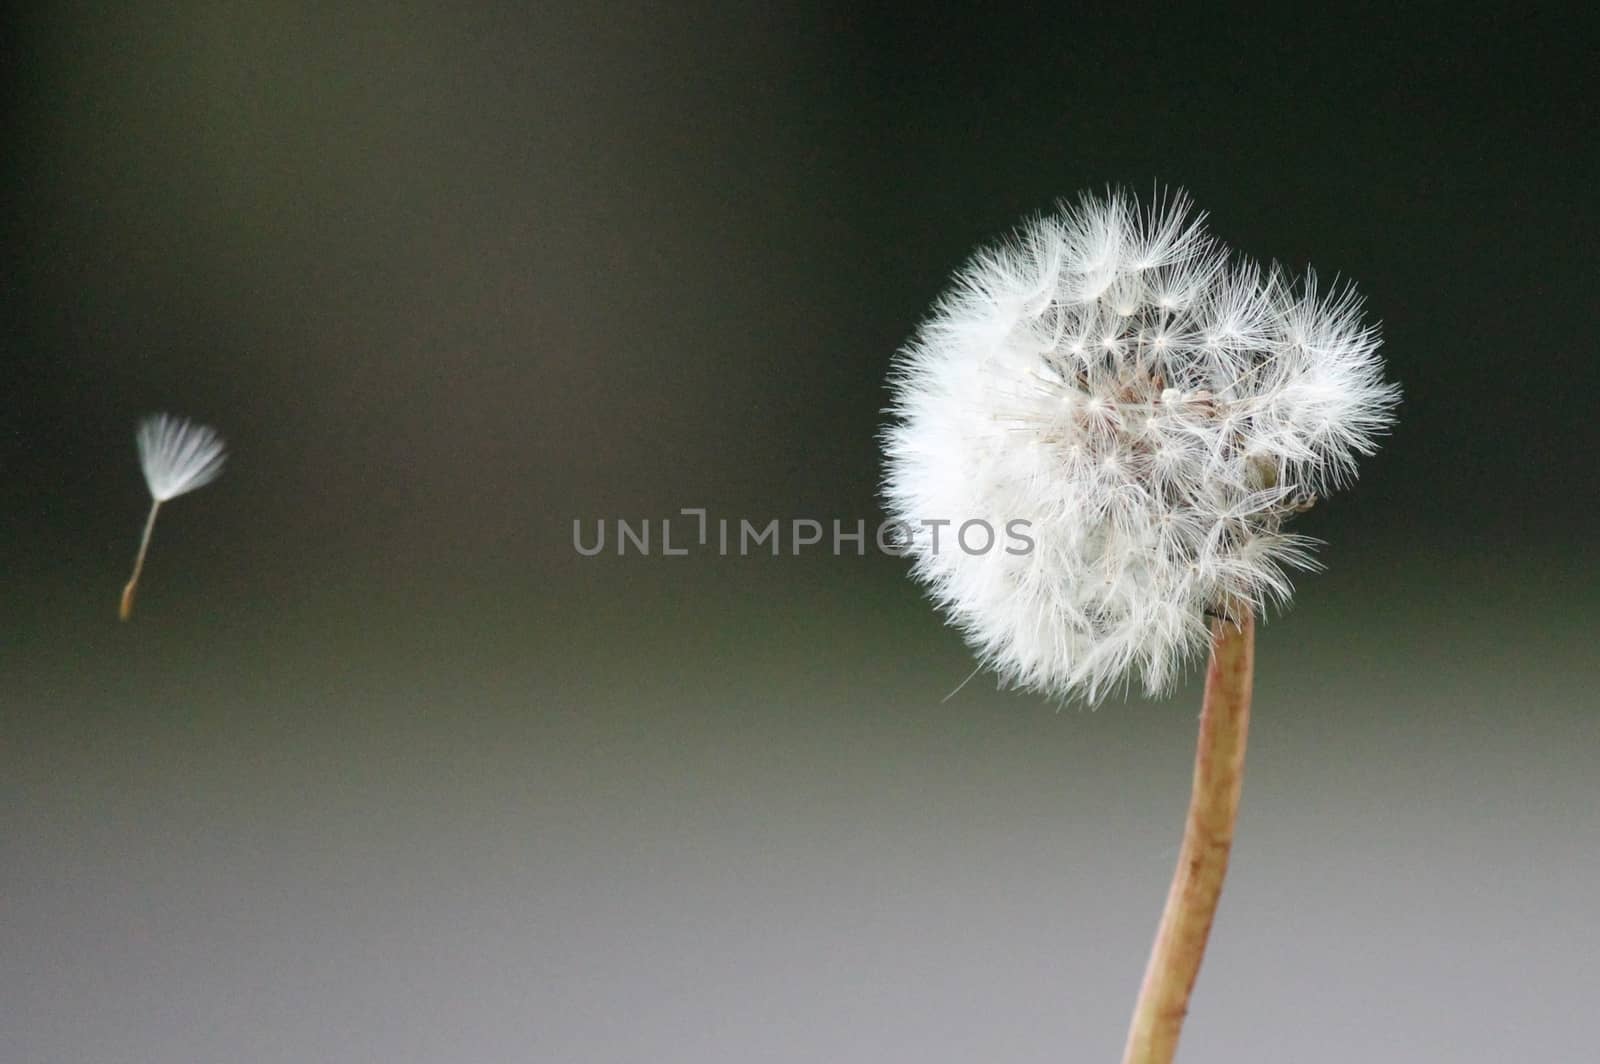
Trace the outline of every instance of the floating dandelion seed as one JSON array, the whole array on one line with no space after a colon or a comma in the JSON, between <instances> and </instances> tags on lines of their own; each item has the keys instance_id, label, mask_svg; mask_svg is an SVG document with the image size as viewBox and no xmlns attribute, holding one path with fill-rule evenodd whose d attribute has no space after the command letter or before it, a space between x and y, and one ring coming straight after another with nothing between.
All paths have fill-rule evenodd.
<instances>
[{"instance_id":1,"label":"floating dandelion seed","mask_svg":"<svg viewBox=\"0 0 1600 1064\"><path fill-rule=\"evenodd\" d=\"M162 503L208 484L221 473L225 459L224 443L214 429L165 414L158 414L143 419L138 427L136 439L142 469L152 500L132 574L122 594L119 616L123 621L129 618L157 514Z\"/></svg>"},{"instance_id":2,"label":"floating dandelion seed","mask_svg":"<svg viewBox=\"0 0 1600 1064\"><path fill-rule=\"evenodd\" d=\"M1391 421L1399 390L1383 380L1378 337L1352 288L1322 288L1310 272L1300 281L1233 255L1210 236L1182 193L1144 208L1122 192L1082 199L1025 225L1012 241L975 255L895 364L893 423L885 432L887 508L907 528L916 577L1004 683L1094 702L1137 678L1152 696L1171 689L1188 661L1210 650L1191 805L1180 860L1130 1032L1126 1062L1170 1061L1221 888L1237 808L1251 697L1255 615L1290 596L1286 567L1312 567L1311 540L1285 530L1290 517L1354 478L1357 457L1371 453ZM1032 549L971 554L916 531L968 522L1027 526Z\"/></svg>"}]
</instances>

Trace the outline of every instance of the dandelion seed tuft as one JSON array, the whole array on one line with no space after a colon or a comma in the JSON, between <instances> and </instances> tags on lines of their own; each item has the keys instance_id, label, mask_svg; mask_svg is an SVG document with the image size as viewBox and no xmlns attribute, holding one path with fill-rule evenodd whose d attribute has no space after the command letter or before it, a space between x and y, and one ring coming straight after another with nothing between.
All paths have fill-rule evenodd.
<instances>
[{"instance_id":1,"label":"dandelion seed tuft","mask_svg":"<svg viewBox=\"0 0 1600 1064\"><path fill-rule=\"evenodd\" d=\"M158 512L162 503L208 484L221 473L226 458L224 442L214 429L162 413L142 419L136 433L136 442L142 471L152 499L132 574L122 594L118 616L124 621L129 618Z\"/></svg>"},{"instance_id":2,"label":"dandelion seed tuft","mask_svg":"<svg viewBox=\"0 0 1600 1064\"><path fill-rule=\"evenodd\" d=\"M1228 616L1288 600L1288 568L1313 568L1312 540L1285 530L1290 516L1348 482L1391 422L1399 389L1383 380L1377 329L1365 322L1356 291L1236 257L1210 235L1182 192L1145 206L1117 191L1087 196L1025 224L1011 240L975 254L896 361L891 380L894 422L884 432L887 508L914 533L930 521L1028 522L1033 550L969 554L912 534L914 573L1004 683L1093 702L1137 678L1148 695L1162 695L1209 643L1207 613Z\"/></svg>"},{"instance_id":3,"label":"dandelion seed tuft","mask_svg":"<svg viewBox=\"0 0 1600 1064\"><path fill-rule=\"evenodd\" d=\"M142 470L152 498L158 502L164 502L209 484L221 473L225 460L225 449L222 439L214 429L163 413L144 418L137 429L136 440Z\"/></svg>"}]
</instances>

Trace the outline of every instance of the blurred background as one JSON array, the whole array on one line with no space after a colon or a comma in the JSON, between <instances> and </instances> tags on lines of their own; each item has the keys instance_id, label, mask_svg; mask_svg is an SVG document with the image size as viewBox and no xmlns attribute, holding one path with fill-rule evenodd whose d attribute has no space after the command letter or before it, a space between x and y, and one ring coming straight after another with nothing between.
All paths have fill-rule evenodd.
<instances>
[{"instance_id":1,"label":"blurred background","mask_svg":"<svg viewBox=\"0 0 1600 1064\"><path fill-rule=\"evenodd\" d=\"M1111 183L1184 185L1235 248L1356 281L1383 325L1403 420L1358 484L1305 517L1327 564L1261 632L1256 726L1233 870L1184 1039L1183 1061L1591 1061L1600 834L1596 365L1594 91L1580 26L1534 16L1277 17L904 15L836 4L634 7L266 4L38 5L12 19L6 105L0 552L0 1059L17 1064L116 1061L1114 1061L1182 830L1198 694L1066 710L968 676L972 658L891 557L578 557L572 521L659 520L692 506L729 519L873 520L888 361L969 251L1060 197ZM222 479L162 509L134 620L115 620L147 502L132 443L136 418L159 409L218 425L232 448Z\"/></svg>"}]
</instances>

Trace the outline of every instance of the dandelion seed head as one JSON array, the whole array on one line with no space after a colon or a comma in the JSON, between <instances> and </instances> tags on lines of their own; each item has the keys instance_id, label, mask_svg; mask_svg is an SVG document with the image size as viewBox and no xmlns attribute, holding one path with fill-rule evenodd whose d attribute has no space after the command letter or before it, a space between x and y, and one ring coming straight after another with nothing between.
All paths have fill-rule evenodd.
<instances>
[{"instance_id":1,"label":"dandelion seed head","mask_svg":"<svg viewBox=\"0 0 1600 1064\"><path fill-rule=\"evenodd\" d=\"M1311 541L1283 529L1293 512L1346 483L1392 421L1399 389L1383 380L1377 331L1363 319L1361 299L1349 286L1323 286L1312 272L1297 280L1232 254L1210 235L1182 192L1144 207L1122 192L1083 197L1025 225L1011 240L975 255L895 362L893 422L885 431L885 494L891 515L912 528L927 520L1028 522L1034 548L1023 553L934 550L928 536L910 538L915 575L1004 683L1093 702L1137 679L1148 694L1163 694L1209 642L1206 614L1285 603L1291 592L1287 569L1314 567Z\"/></svg>"}]
</instances>

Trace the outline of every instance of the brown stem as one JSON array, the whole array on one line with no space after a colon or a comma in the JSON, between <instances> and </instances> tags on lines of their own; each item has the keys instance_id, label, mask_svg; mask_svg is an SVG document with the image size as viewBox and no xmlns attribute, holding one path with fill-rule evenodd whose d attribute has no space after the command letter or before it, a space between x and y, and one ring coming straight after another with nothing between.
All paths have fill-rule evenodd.
<instances>
[{"instance_id":1,"label":"brown stem","mask_svg":"<svg viewBox=\"0 0 1600 1064\"><path fill-rule=\"evenodd\" d=\"M1249 608L1238 608L1239 621L1217 619L1212 621L1212 646L1199 729L1192 794L1179 860L1135 1009L1123 1060L1124 1064L1167 1064L1173 1059L1222 888L1234 832L1240 794L1252 692L1255 626Z\"/></svg>"},{"instance_id":2,"label":"brown stem","mask_svg":"<svg viewBox=\"0 0 1600 1064\"><path fill-rule=\"evenodd\" d=\"M153 500L147 519L132 574L123 591L119 608L119 619L126 622L131 615L135 594L147 553L153 528L160 505L160 500Z\"/></svg>"}]
</instances>

